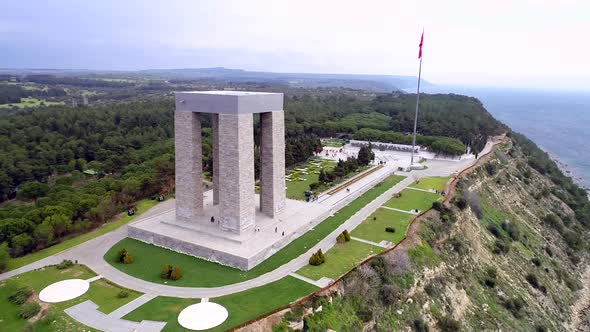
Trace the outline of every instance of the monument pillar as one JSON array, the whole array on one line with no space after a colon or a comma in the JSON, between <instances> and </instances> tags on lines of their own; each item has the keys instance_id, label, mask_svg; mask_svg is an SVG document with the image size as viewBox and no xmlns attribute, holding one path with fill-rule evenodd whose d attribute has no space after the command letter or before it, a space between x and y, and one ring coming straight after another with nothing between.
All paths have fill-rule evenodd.
<instances>
[{"instance_id":1,"label":"monument pillar","mask_svg":"<svg viewBox=\"0 0 590 332\"><path fill-rule=\"evenodd\" d=\"M213 167L212 171L213 189L213 205L219 204L219 114L213 113L212 116L212 151Z\"/></svg>"},{"instance_id":2,"label":"monument pillar","mask_svg":"<svg viewBox=\"0 0 590 332\"><path fill-rule=\"evenodd\" d=\"M223 134L218 135L219 159L219 195L220 229L239 233L255 225L255 198L254 175L254 144L253 121L252 113L225 114L221 113L218 117L218 132Z\"/></svg>"},{"instance_id":3,"label":"monument pillar","mask_svg":"<svg viewBox=\"0 0 590 332\"><path fill-rule=\"evenodd\" d=\"M175 114L175 172L176 194L176 215L179 220L190 221L196 216L203 214L202 160L201 131L201 114L194 112L177 112Z\"/></svg>"},{"instance_id":4,"label":"monument pillar","mask_svg":"<svg viewBox=\"0 0 590 332\"><path fill-rule=\"evenodd\" d=\"M285 173L285 153L284 130L284 111L273 111L271 112L265 112L260 114L261 128L261 162L260 185L260 207L262 212L271 217L272 217L285 206L286 202Z\"/></svg>"}]
</instances>

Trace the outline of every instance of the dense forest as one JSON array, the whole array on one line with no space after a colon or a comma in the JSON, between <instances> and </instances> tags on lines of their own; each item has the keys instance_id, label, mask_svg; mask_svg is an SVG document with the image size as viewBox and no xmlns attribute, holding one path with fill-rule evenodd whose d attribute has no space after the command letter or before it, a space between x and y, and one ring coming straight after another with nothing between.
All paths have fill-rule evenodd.
<instances>
[{"instance_id":1,"label":"dense forest","mask_svg":"<svg viewBox=\"0 0 590 332\"><path fill-rule=\"evenodd\" d=\"M133 206L138 200L174 192L173 101L163 97L159 101L116 103L96 107L76 108L54 106L0 115L0 202L4 201L0 207L0 243L7 243L11 256L18 256L52 245L67 236L97 227L115 215ZM380 96L373 100L356 98L344 95L321 97L316 95L286 96L286 162L288 166L305 161L321 146L319 137L347 134L353 137L378 139L400 143L408 143L408 136L413 120L413 99L411 95L392 94ZM485 141L486 136L498 134L505 128L486 112L477 100L461 96L425 95L421 119L419 142L440 153L460 154L465 150L464 143L473 146ZM203 117L203 152L205 171L211 168L210 118Z\"/></svg>"},{"instance_id":2,"label":"dense forest","mask_svg":"<svg viewBox=\"0 0 590 332\"><path fill-rule=\"evenodd\" d=\"M357 139L375 139L390 143L411 144L411 133L413 129L416 96L411 94L382 94L371 100L364 100L347 96L337 96L322 98L309 96L286 98L287 122L287 130L290 135L311 133L322 137L348 134ZM465 145L469 145L476 154L482 149L488 137L500 134L506 130L505 126L493 118L476 98L457 95L431 95L423 94L421 98L418 131L421 135L418 142L438 153L456 155L465 152Z\"/></svg>"}]
</instances>

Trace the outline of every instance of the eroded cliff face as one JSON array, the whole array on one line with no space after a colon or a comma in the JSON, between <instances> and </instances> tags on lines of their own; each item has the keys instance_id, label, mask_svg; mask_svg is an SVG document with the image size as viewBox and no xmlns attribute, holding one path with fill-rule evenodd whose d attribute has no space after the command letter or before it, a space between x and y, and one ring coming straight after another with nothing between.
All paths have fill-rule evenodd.
<instances>
[{"instance_id":1,"label":"eroded cliff face","mask_svg":"<svg viewBox=\"0 0 590 332\"><path fill-rule=\"evenodd\" d=\"M590 302L589 289L590 273L587 267L588 229L577 220L574 213L560 197L564 197L563 189L530 167L522 150L507 138L486 161L458 181L455 194L446 207L433 210L415 223L407 243L361 266L335 286L330 296L322 296L294 308L274 330L284 330L288 321L298 321L304 314L305 308L322 306L322 311L305 316L305 326L312 331L324 331L329 328L338 331L485 331L587 331Z\"/></svg>"}]
</instances>

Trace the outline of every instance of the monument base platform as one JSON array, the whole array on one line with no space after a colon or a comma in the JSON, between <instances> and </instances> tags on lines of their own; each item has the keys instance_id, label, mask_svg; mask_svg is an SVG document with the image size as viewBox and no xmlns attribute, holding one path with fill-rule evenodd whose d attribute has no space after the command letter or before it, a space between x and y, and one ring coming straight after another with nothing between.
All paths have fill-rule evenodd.
<instances>
[{"instance_id":1,"label":"monument base platform","mask_svg":"<svg viewBox=\"0 0 590 332\"><path fill-rule=\"evenodd\" d=\"M287 200L286 207L273 218L266 216L260 212L258 203L256 209L256 225L238 234L221 230L218 223L219 217L219 205L212 205L212 191L205 192L204 207L204 214L195 220L185 221L177 221L174 208L167 212L131 223L127 227L129 237L140 241L243 270L250 270L325 219L332 213L331 206L294 200ZM260 201L257 194L256 202ZM210 222L212 216L215 222Z\"/></svg>"}]
</instances>

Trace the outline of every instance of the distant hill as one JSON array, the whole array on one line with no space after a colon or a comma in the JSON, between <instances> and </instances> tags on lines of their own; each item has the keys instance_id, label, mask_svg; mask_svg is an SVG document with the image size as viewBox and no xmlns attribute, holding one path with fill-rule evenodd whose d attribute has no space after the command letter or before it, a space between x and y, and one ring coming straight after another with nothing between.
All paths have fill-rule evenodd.
<instances>
[{"instance_id":1,"label":"distant hill","mask_svg":"<svg viewBox=\"0 0 590 332\"><path fill-rule=\"evenodd\" d=\"M139 72L149 75L189 79L209 79L224 80L238 82L246 82L250 81L259 82L271 82L277 84L283 84L294 87L339 87L355 89L361 89L376 92L390 92L396 90L406 90L415 88L417 82L417 78L413 76L383 75L341 74L294 73L282 73L250 71L218 67L216 68L178 69L158 69L144 70ZM426 86L432 86L429 82L422 80L422 84Z\"/></svg>"},{"instance_id":2,"label":"distant hill","mask_svg":"<svg viewBox=\"0 0 590 332\"><path fill-rule=\"evenodd\" d=\"M413 76L385 75L339 74L295 73L283 73L250 71L239 69L231 69L220 67L214 68L155 69L131 71L89 70L55 69L0 69L0 74L6 74L23 76L30 75L79 76L99 76L103 75L112 76L131 76L188 80L209 80L240 83L248 82L267 83L297 87L313 88L322 87L336 87L354 89L360 89L375 92L410 91L416 88L417 78ZM425 88L432 87L432 83L422 80L422 84Z\"/></svg>"}]
</instances>

